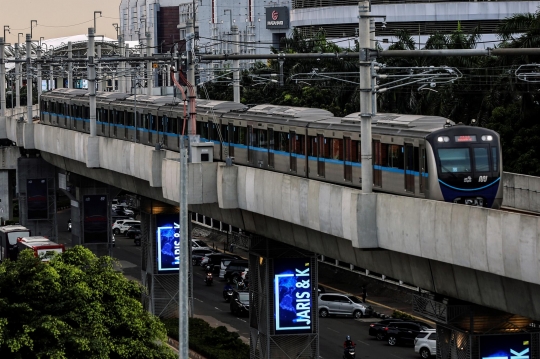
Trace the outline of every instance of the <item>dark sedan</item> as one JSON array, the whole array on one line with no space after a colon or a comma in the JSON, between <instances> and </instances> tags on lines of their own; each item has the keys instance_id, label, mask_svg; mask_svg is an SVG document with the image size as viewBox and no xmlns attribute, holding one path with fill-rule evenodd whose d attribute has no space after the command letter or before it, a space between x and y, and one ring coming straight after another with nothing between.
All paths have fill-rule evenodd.
<instances>
[{"instance_id":1,"label":"dark sedan","mask_svg":"<svg viewBox=\"0 0 540 359\"><path fill-rule=\"evenodd\" d=\"M128 228L128 229L126 232L126 236L129 238L133 239L139 234L141 234L141 228L139 223L138 225L134 225Z\"/></svg>"},{"instance_id":2,"label":"dark sedan","mask_svg":"<svg viewBox=\"0 0 540 359\"><path fill-rule=\"evenodd\" d=\"M234 291L232 297L230 301L230 309L231 313L239 316L242 315L249 315L249 291Z\"/></svg>"},{"instance_id":3,"label":"dark sedan","mask_svg":"<svg viewBox=\"0 0 540 359\"><path fill-rule=\"evenodd\" d=\"M375 336L378 340L382 340L385 338L386 332L384 329L391 323L401 321L400 319L385 319L375 323L371 323L369 329L369 335L371 336Z\"/></svg>"}]
</instances>

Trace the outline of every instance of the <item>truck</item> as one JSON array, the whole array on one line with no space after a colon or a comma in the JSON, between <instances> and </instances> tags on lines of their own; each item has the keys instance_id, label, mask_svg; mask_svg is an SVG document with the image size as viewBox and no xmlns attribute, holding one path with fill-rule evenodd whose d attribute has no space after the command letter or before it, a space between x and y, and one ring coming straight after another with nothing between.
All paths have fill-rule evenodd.
<instances>
[{"instance_id":1,"label":"truck","mask_svg":"<svg viewBox=\"0 0 540 359\"><path fill-rule=\"evenodd\" d=\"M45 237L41 236L31 236L27 237L21 237L17 239L18 252L26 249L30 249L34 252L34 256L41 259L44 262L48 262L51 258L54 253L63 253L65 249L64 245L52 241Z\"/></svg>"},{"instance_id":2,"label":"truck","mask_svg":"<svg viewBox=\"0 0 540 359\"><path fill-rule=\"evenodd\" d=\"M8 259L13 260L17 259L18 250L17 238L27 237L31 236L31 231L27 228L21 225L14 225L0 226L0 261Z\"/></svg>"}]
</instances>

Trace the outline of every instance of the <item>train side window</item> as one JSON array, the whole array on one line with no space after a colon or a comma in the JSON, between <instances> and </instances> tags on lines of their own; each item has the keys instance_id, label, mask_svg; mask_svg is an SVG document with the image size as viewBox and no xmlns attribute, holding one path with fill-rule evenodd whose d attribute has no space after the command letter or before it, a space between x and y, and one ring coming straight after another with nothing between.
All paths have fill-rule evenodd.
<instances>
[{"instance_id":1,"label":"train side window","mask_svg":"<svg viewBox=\"0 0 540 359\"><path fill-rule=\"evenodd\" d=\"M331 145L332 139L328 138L325 138L321 135L319 135L320 143L320 153L319 155L320 157L329 159L332 158L331 155Z\"/></svg>"},{"instance_id":2,"label":"train side window","mask_svg":"<svg viewBox=\"0 0 540 359\"><path fill-rule=\"evenodd\" d=\"M413 150L414 161L413 168L414 171L419 172L420 170L419 166L420 164L419 149L418 147L414 147Z\"/></svg>"},{"instance_id":3,"label":"train side window","mask_svg":"<svg viewBox=\"0 0 540 359\"><path fill-rule=\"evenodd\" d=\"M275 149L281 151L285 152L289 152L289 139L290 135L288 133L280 132L276 132L278 131L274 132L274 139ZM291 152L294 152L294 149L291 149Z\"/></svg>"},{"instance_id":4,"label":"train side window","mask_svg":"<svg viewBox=\"0 0 540 359\"><path fill-rule=\"evenodd\" d=\"M399 145L389 145L383 144L382 147L386 147L387 151L387 161L386 166L389 167L393 168L404 169L404 147Z\"/></svg>"},{"instance_id":5,"label":"train side window","mask_svg":"<svg viewBox=\"0 0 540 359\"><path fill-rule=\"evenodd\" d=\"M493 170L494 172L498 172L498 154L497 147L491 147L492 153L492 158Z\"/></svg>"},{"instance_id":6,"label":"train side window","mask_svg":"<svg viewBox=\"0 0 540 359\"><path fill-rule=\"evenodd\" d=\"M294 153L302 155L305 155L305 135L296 135L296 137Z\"/></svg>"},{"instance_id":7,"label":"train side window","mask_svg":"<svg viewBox=\"0 0 540 359\"><path fill-rule=\"evenodd\" d=\"M170 125L170 129L171 133L175 134L179 134L178 129L179 119L177 118L171 118L169 119Z\"/></svg>"},{"instance_id":8,"label":"train side window","mask_svg":"<svg viewBox=\"0 0 540 359\"><path fill-rule=\"evenodd\" d=\"M477 148L473 148L475 160L475 172L489 172L489 160L487 147L475 147Z\"/></svg>"},{"instance_id":9,"label":"train side window","mask_svg":"<svg viewBox=\"0 0 540 359\"><path fill-rule=\"evenodd\" d=\"M331 159L339 160L343 160L343 140L341 139L330 139L331 141Z\"/></svg>"},{"instance_id":10,"label":"train side window","mask_svg":"<svg viewBox=\"0 0 540 359\"><path fill-rule=\"evenodd\" d=\"M307 151L308 151L307 155L313 157L317 157L318 155L317 137L315 136L308 136L308 146Z\"/></svg>"},{"instance_id":11,"label":"train side window","mask_svg":"<svg viewBox=\"0 0 540 359\"><path fill-rule=\"evenodd\" d=\"M237 127L238 137L238 139L236 143L239 144L246 145L247 147L247 129L243 127Z\"/></svg>"},{"instance_id":12,"label":"train side window","mask_svg":"<svg viewBox=\"0 0 540 359\"><path fill-rule=\"evenodd\" d=\"M216 124L215 122L212 122L211 130L212 128L211 135L211 140L216 141L220 141L218 132L217 127L220 124Z\"/></svg>"},{"instance_id":13,"label":"train side window","mask_svg":"<svg viewBox=\"0 0 540 359\"><path fill-rule=\"evenodd\" d=\"M226 124L222 124L221 127L221 133L224 144L225 143L229 142L228 127L228 125Z\"/></svg>"},{"instance_id":14,"label":"train side window","mask_svg":"<svg viewBox=\"0 0 540 359\"><path fill-rule=\"evenodd\" d=\"M267 131L263 129L255 129L254 131L255 135L256 147L265 148L267 148L268 143L267 142Z\"/></svg>"}]
</instances>

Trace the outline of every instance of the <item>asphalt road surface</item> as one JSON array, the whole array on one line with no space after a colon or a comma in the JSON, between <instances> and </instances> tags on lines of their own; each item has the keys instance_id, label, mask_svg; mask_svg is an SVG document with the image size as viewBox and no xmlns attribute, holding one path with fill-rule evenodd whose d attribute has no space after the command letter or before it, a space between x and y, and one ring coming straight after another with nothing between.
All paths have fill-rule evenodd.
<instances>
[{"instance_id":1,"label":"asphalt road surface","mask_svg":"<svg viewBox=\"0 0 540 359\"><path fill-rule=\"evenodd\" d=\"M403 346L392 347L368 335L369 324L378 319L368 318L355 320L350 317L331 317L327 318L319 318L320 338L320 358L324 359L337 358L342 358L342 344L348 334L356 344L357 353L356 358L361 359L415 359L419 357L411 346L401 347ZM239 317L230 313L230 305L223 300L222 293L225 282L221 280L215 274L213 286L206 286L204 282L205 272L201 267L194 267L194 281L193 285L194 291L194 302L195 314L211 319L215 323L227 326L237 331L247 341L249 337L249 328L248 317ZM119 234L116 238L116 245L113 251L113 256L119 260L124 275L129 278L140 281L141 273L140 267L141 255L141 248L134 245L133 240ZM69 218L69 209L57 213L59 241L63 243L71 243L71 234L67 230L67 222Z\"/></svg>"}]
</instances>

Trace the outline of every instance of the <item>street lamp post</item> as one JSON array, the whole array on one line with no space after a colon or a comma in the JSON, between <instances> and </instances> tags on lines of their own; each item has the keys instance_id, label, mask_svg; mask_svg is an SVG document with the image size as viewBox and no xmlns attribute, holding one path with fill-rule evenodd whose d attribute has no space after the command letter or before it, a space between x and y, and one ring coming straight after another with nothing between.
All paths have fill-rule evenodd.
<instances>
[{"instance_id":1,"label":"street lamp post","mask_svg":"<svg viewBox=\"0 0 540 359\"><path fill-rule=\"evenodd\" d=\"M97 34L96 29L96 14L99 13L101 18L102 16L102 12L100 11L94 11L94 34Z\"/></svg>"},{"instance_id":2,"label":"street lamp post","mask_svg":"<svg viewBox=\"0 0 540 359\"><path fill-rule=\"evenodd\" d=\"M33 27L33 23L35 22L36 27L37 25L37 20L31 20L31 24L30 28L31 30L30 34L30 38L32 38L33 32L32 33Z\"/></svg>"},{"instance_id":3,"label":"street lamp post","mask_svg":"<svg viewBox=\"0 0 540 359\"><path fill-rule=\"evenodd\" d=\"M4 33L3 31L4 37L4 43L8 42L6 40L6 30L7 30L9 34L10 32L10 26L8 25L4 25Z\"/></svg>"}]
</instances>

